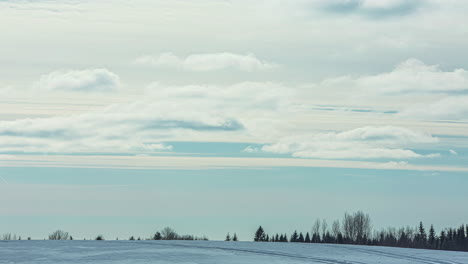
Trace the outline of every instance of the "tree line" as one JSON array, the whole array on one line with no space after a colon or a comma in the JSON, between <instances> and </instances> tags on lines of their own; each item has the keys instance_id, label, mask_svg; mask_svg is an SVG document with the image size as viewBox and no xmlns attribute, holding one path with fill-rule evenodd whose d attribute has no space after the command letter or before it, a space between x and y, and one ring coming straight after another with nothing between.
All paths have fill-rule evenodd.
<instances>
[{"instance_id":1,"label":"tree line","mask_svg":"<svg viewBox=\"0 0 468 264\"><path fill-rule=\"evenodd\" d=\"M153 235L147 238L140 238L142 237L135 238L135 236L130 236L129 240L209 240L205 235L200 237L191 235L180 235L173 229L169 227L166 227L159 231L158 231ZM48 235L48 240L75 240L69 233L62 230L57 230ZM7 233L0 236L0 240L21 240L21 236L17 236L16 234L12 235L11 233ZM94 238L89 240L105 240L104 235L99 235ZM237 237L235 234L235 241L237 241ZM28 237L27 240L31 240L31 237ZM115 240L119 240L118 236ZM86 240L86 238L83 239Z\"/></svg>"},{"instance_id":2,"label":"tree line","mask_svg":"<svg viewBox=\"0 0 468 264\"><path fill-rule=\"evenodd\" d=\"M256 231L254 237L254 242L285 242L308 243L323 243L346 244L364 245L427 249L440 250L463 251L468 251L468 225L462 225L457 228L447 228L437 233L432 224L427 232L422 221L415 227L388 228L378 231L373 231L370 216L360 211L351 214L345 213L342 220L335 220L330 227L326 220L321 220L317 219L313 224L310 232L299 232L295 231L288 236L287 234L268 234L261 225Z\"/></svg>"}]
</instances>

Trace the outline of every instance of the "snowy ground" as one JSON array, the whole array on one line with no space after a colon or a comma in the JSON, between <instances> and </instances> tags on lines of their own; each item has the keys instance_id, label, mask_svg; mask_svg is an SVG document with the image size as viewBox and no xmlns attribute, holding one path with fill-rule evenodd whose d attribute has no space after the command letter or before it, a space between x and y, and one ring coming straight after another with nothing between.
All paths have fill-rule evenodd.
<instances>
[{"instance_id":1,"label":"snowy ground","mask_svg":"<svg viewBox=\"0 0 468 264\"><path fill-rule=\"evenodd\" d=\"M0 241L0 263L139 263L181 263L186 264L205 263L227 264L236 263L314 263L337 264L374 264L378 263L387 264L419 263L432 264L468 264L468 253L376 247L337 245L278 243L228 242L204 241L10 241L6 242Z\"/></svg>"}]
</instances>

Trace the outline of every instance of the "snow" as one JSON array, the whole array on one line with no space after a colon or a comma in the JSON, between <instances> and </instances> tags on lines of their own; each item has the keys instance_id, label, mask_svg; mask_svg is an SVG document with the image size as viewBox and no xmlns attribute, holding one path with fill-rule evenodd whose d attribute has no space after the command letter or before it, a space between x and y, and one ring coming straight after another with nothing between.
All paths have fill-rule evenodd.
<instances>
[{"instance_id":1,"label":"snow","mask_svg":"<svg viewBox=\"0 0 468 264\"><path fill-rule=\"evenodd\" d=\"M456 252L361 246L322 244L274 243L234 242L208 241L0 241L0 263L102 263L115 263L119 264L140 263L154 263L158 264L167 263L196 264L196 263L237 264L248 263L252 264L263 263L291 263L295 264L308 263L335 264L400 264L413 263L436 264L468 264L468 253L462 252Z\"/></svg>"}]
</instances>

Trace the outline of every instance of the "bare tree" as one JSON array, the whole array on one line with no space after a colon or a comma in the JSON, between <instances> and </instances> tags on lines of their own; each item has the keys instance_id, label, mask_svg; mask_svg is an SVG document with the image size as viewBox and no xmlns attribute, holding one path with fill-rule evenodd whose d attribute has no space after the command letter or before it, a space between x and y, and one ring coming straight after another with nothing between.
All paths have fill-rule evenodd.
<instances>
[{"instance_id":1,"label":"bare tree","mask_svg":"<svg viewBox=\"0 0 468 264\"><path fill-rule=\"evenodd\" d=\"M326 219L324 219L323 218L321 227L322 229L322 239L325 239L328 228L328 225Z\"/></svg>"},{"instance_id":2,"label":"bare tree","mask_svg":"<svg viewBox=\"0 0 468 264\"><path fill-rule=\"evenodd\" d=\"M339 220L335 220L332 224L332 233L335 239L337 239L339 235L341 232L340 224Z\"/></svg>"},{"instance_id":3,"label":"bare tree","mask_svg":"<svg viewBox=\"0 0 468 264\"><path fill-rule=\"evenodd\" d=\"M361 211L357 211L359 212L354 213L354 223L356 232L356 236L355 241L358 243L362 243L370 237L372 228L371 226L371 222L369 214L365 214Z\"/></svg>"},{"instance_id":4,"label":"bare tree","mask_svg":"<svg viewBox=\"0 0 468 264\"><path fill-rule=\"evenodd\" d=\"M69 238L69 233L62 230L58 230L49 235L49 240L68 240Z\"/></svg>"},{"instance_id":5,"label":"bare tree","mask_svg":"<svg viewBox=\"0 0 468 264\"><path fill-rule=\"evenodd\" d=\"M370 237L372 230L371 221L369 215L365 214L361 211L357 211L352 215L345 213L342 224L343 226L343 231L345 238L351 242L356 243L362 243Z\"/></svg>"},{"instance_id":6,"label":"bare tree","mask_svg":"<svg viewBox=\"0 0 468 264\"><path fill-rule=\"evenodd\" d=\"M345 239L349 240L354 241L355 237L355 235L354 220L351 214L345 213L342 223L342 228Z\"/></svg>"},{"instance_id":7,"label":"bare tree","mask_svg":"<svg viewBox=\"0 0 468 264\"><path fill-rule=\"evenodd\" d=\"M316 219L316 220L313 225L312 228L312 233L316 235L319 235L320 233L320 228L321 224L320 219Z\"/></svg>"},{"instance_id":8,"label":"bare tree","mask_svg":"<svg viewBox=\"0 0 468 264\"><path fill-rule=\"evenodd\" d=\"M163 240L174 240L178 238L178 234L173 229L169 227L165 227L161 232L161 233Z\"/></svg>"}]
</instances>

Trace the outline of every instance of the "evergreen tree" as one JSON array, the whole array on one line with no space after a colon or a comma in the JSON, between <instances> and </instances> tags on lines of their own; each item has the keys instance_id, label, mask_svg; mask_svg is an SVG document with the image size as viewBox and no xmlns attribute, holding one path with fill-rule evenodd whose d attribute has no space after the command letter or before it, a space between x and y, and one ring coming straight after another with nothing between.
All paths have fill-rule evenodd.
<instances>
[{"instance_id":1,"label":"evergreen tree","mask_svg":"<svg viewBox=\"0 0 468 264\"><path fill-rule=\"evenodd\" d=\"M306 234L306 236L304 242L306 243L310 243L311 241L310 236L308 231Z\"/></svg>"},{"instance_id":2,"label":"evergreen tree","mask_svg":"<svg viewBox=\"0 0 468 264\"><path fill-rule=\"evenodd\" d=\"M280 242L280 238L278 232L275 236L275 242Z\"/></svg>"},{"instance_id":3,"label":"evergreen tree","mask_svg":"<svg viewBox=\"0 0 468 264\"><path fill-rule=\"evenodd\" d=\"M162 238L162 236L160 232L156 232L154 236L153 235L153 240L161 240Z\"/></svg>"},{"instance_id":4,"label":"evergreen tree","mask_svg":"<svg viewBox=\"0 0 468 264\"><path fill-rule=\"evenodd\" d=\"M232 239L232 241L238 241L238 238L235 232Z\"/></svg>"},{"instance_id":5,"label":"evergreen tree","mask_svg":"<svg viewBox=\"0 0 468 264\"><path fill-rule=\"evenodd\" d=\"M132 236L128 239L131 240L135 240L134 236Z\"/></svg>"},{"instance_id":6,"label":"evergreen tree","mask_svg":"<svg viewBox=\"0 0 468 264\"><path fill-rule=\"evenodd\" d=\"M297 242L298 240L298 236L297 231L294 231L292 235L291 234L290 242Z\"/></svg>"},{"instance_id":7,"label":"evergreen tree","mask_svg":"<svg viewBox=\"0 0 468 264\"><path fill-rule=\"evenodd\" d=\"M427 239L427 235L424 227L422 222L420 222L419 229L419 234L422 241L426 241Z\"/></svg>"},{"instance_id":8,"label":"evergreen tree","mask_svg":"<svg viewBox=\"0 0 468 264\"><path fill-rule=\"evenodd\" d=\"M259 226L259 227L256 232L255 234L254 241L259 242L265 241L266 237L265 238L265 233L262 227L263 226Z\"/></svg>"},{"instance_id":9,"label":"evergreen tree","mask_svg":"<svg viewBox=\"0 0 468 264\"><path fill-rule=\"evenodd\" d=\"M435 232L433 225L431 225L429 232L429 243L431 247L431 248L435 248L436 237Z\"/></svg>"},{"instance_id":10,"label":"evergreen tree","mask_svg":"<svg viewBox=\"0 0 468 264\"><path fill-rule=\"evenodd\" d=\"M438 249L444 249L445 247L446 236L446 232L445 231L441 231L439 239L440 243L439 241L439 245Z\"/></svg>"},{"instance_id":11,"label":"evergreen tree","mask_svg":"<svg viewBox=\"0 0 468 264\"><path fill-rule=\"evenodd\" d=\"M267 233L265 240L263 241L270 242L270 238L268 234Z\"/></svg>"},{"instance_id":12,"label":"evergreen tree","mask_svg":"<svg viewBox=\"0 0 468 264\"><path fill-rule=\"evenodd\" d=\"M229 233L227 233L225 240L226 241L231 241L231 238Z\"/></svg>"},{"instance_id":13,"label":"evergreen tree","mask_svg":"<svg viewBox=\"0 0 468 264\"><path fill-rule=\"evenodd\" d=\"M298 242L304 243L305 239L304 241L304 237L302 233L302 231L299 235Z\"/></svg>"}]
</instances>

